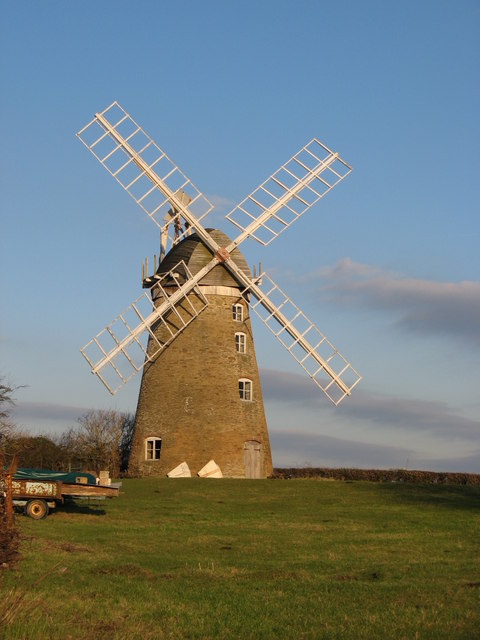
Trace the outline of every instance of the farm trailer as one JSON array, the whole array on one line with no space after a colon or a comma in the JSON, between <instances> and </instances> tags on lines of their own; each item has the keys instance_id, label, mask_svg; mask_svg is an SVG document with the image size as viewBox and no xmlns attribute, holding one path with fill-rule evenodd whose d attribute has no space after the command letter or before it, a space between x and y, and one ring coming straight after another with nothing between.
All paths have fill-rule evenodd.
<instances>
[{"instance_id":1,"label":"farm trailer","mask_svg":"<svg viewBox=\"0 0 480 640\"><path fill-rule=\"evenodd\" d=\"M50 508L55 508L59 503L63 504L65 500L92 498L101 499L117 497L119 493L119 485L104 486L95 484L79 483L67 483L58 480L36 479L18 479L14 477L12 481L12 496L13 504L18 507L24 507L25 514L34 519L41 519L47 516Z\"/></svg>"}]
</instances>

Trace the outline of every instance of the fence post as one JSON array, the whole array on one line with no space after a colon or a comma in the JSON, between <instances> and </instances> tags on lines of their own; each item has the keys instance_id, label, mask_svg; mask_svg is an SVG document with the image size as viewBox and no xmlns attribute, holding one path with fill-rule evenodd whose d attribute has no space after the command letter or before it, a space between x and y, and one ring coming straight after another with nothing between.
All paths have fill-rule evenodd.
<instances>
[{"instance_id":1,"label":"fence post","mask_svg":"<svg viewBox=\"0 0 480 640\"><path fill-rule=\"evenodd\" d=\"M18 460L16 455L15 455L6 470L5 477L5 490L6 494L5 499L5 506L6 524L7 528L12 528L14 523L13 514L12 487L12 476L16 473L18 465Z\"/></svg>"}]
</instances>

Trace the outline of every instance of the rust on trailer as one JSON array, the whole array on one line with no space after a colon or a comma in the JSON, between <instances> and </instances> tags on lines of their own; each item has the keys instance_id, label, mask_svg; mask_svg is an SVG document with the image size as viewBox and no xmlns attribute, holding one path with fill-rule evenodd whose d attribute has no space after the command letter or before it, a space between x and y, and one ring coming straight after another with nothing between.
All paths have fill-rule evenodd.
<instances>
[{"instance_id":1,"label":"rust on trailer","mask_svg":"<svg viewBox=\"0 0 480 640\"><path fill-rule=\"evenodd\" d=\"M12 493L14 498L20 497L61 499L62 491L62 482L52 481L26 480L16 480L12 480Z\"/></svg>"}]
</instances>

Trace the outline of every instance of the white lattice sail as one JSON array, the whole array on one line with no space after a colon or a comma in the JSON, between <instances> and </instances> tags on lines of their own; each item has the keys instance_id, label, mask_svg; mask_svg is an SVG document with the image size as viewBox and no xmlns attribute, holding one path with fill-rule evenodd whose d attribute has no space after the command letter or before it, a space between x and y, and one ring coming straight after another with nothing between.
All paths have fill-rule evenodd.
<instances>
[{"instance_id":1,"label":"white lattice sail","mask_svg":"<svg viewBox=\"0 0 480 640\"><path fill-rule=\"evenodd\" d=\"M334 404L338 405L343 398L350 395L352 390L362 378L358 373L307 317L273 281L267 274L262 273L261 279L244 294L251 293L255 300L250 302L250 306L262 320L269 329L312 379Z\"/></svg>"},{"instance_id":2,"label":"white lattice sail","mask_svg":"<svg viewBox=\"0 0 480 640\"><path fill-rule=\"evenodd\" d=\"M94 119L78 132L77 136L89 150L154 222L165 232L168 224L173 231L175 227L175 220L179 221L183 207L187 207L191 215L198 221L202 220L214 207L166 154L143 130L118 103L114 102L102 112L95 115ZM188 230L178 222L176 240L180 239ZM177 233L180 226L181 232Z\"/></svg>"},{"instance_id":3,"label":"white lattice sail","mask_svg":"<svg viewBox=\"0 0 480 640\"><path fill-rule=\"evenodd\" d=\"M264 245L268 244L303 214L351 172L352 168L335 153L314 138L231 211L225 217L243 232L233 243L237 246L245 237L251 237Z\"/></svg>"},{"instance_id":4,"label":"white lattice sail","mask_svg":"<svg viewBox=\"0 0 480 640\"><path fill-rule=\"evenodd\" d=\"M207 307L208 301L198 286L192 286L192 276L183 260L161 278L157 279L152 287L145 292L110 324L82 348L81 352L91 367L92 373L96 374L112 395L142 369L146 363L152 361ZM161 341L156 336L159 323L166 329L166 339ZM152 298L152 289L155 289L154 298L162 301L157 307ZM188 278L188 282L181 286L178 282L181 273L181 278ZM177 308L182 307L181 314Z\"/></svg>"}]
</instances>

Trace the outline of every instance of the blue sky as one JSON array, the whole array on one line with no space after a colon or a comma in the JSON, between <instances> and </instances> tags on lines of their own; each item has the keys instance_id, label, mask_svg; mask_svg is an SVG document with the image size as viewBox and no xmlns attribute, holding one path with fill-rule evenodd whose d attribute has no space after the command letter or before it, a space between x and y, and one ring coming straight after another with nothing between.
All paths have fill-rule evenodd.
<instances>
[{"instance_id":1,"label":"blue sky","mask_svg":"<svg viewBox=\"0 0 480 640\"><path fill-rule=\"evenodd\" d=\"M257 261L364 377L351 397L335 409L262 325L253 326L275 465L372 466L480 472L480 342L479 101L480 5L476 0L404 2L217 1L189 2L83 0L80 4L51 1L0 2L1 178L1 255L0 373L18 389L16 422L33 432L59 432L73 425L77 417L92 407L135 411L139 377L111 398L90 372L78 350L140 294L141 260L158 252L158 232L146 216L75 138L75 132L116 99L216 206L211 223L232 234L224 215L314 136L341 155L355 170L334 190L267 248L247 240L241 248L250 265Z\"/></svg>"}]
</instances>

